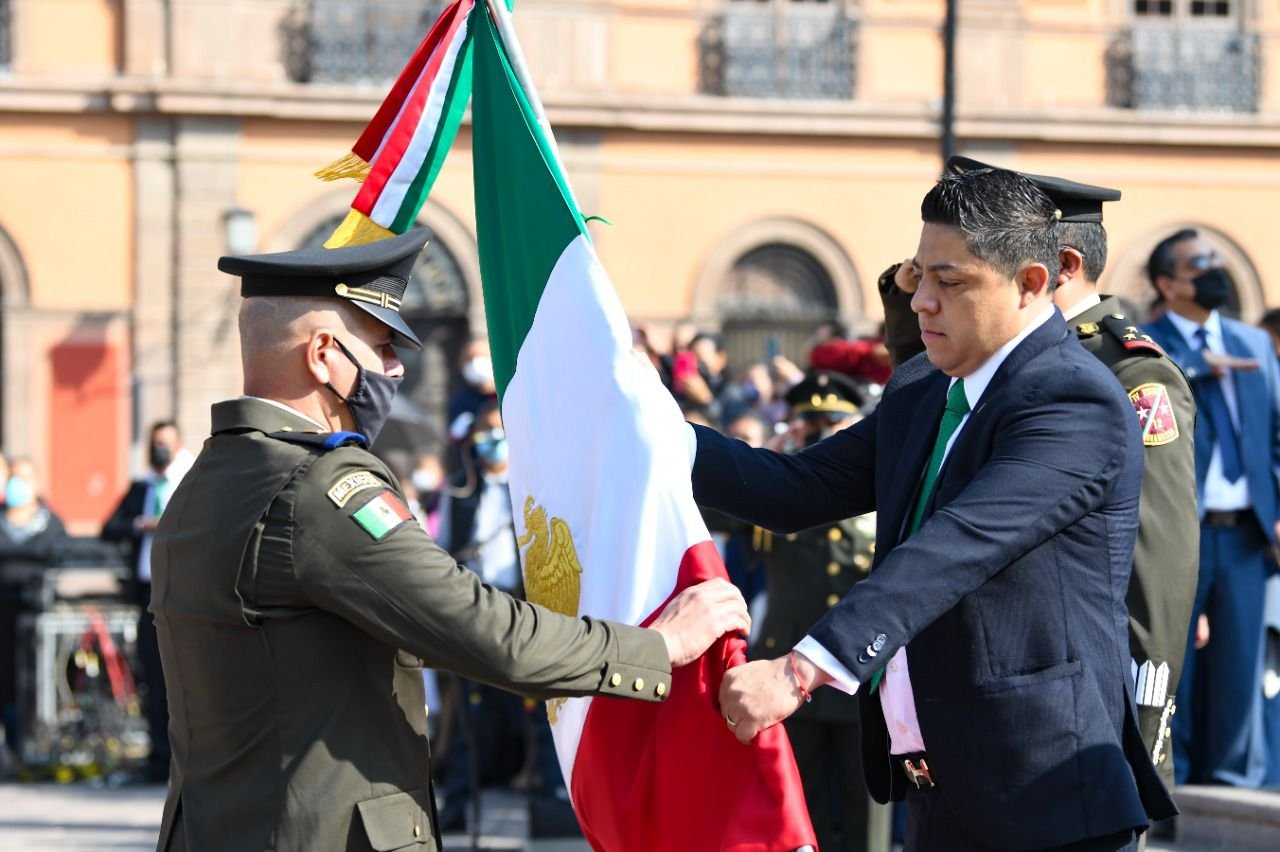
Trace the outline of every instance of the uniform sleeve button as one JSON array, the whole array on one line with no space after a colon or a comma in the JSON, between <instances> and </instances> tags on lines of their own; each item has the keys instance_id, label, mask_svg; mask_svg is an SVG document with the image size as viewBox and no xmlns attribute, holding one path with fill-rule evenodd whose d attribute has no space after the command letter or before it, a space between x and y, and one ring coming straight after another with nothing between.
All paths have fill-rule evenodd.
<instances>
[{"instance_id":1,"label":"uniform sleeve button","mask_svg":"<svg viewBox=\"0 0 1280 852\"><path fill-rule=\"evenodd\" d=\"M771 649L775 647L777 643L776 639L771 636L770 637L766 637L764 643L766 648Z\"/></svg>"},{"instance_id":2,"label":"uniform sleeve button","mask_svg":"<svg viewBox=\"0 0 1280 852\"><path fill-rule=\"evenodd\" d=\"M843 537L843 531L838 527L832 527L828 532L828 537L829 541L834 542L840 541Z\"/></svg>"},{"instance_id":3,"label":"uniform sleeve button","mask_svg":"<svg viewBox=\"0 0 1280 852\"><path fill-rule=\"evenodd\" d=\"M644 682L643 678L636 678L633 684L633 691L638 692L642 691L644 687Z\"/></svg>"},{"instance_id":4,"label":"uniform sleeve button","mask_svg":"<svg viewBox=\"0 0 1280 852\"><path fill-rule=\"evenodd\" d=\"M838 576L841 570L841 567L839 563L833 561L827 564L827 571L828 575L833 577Z\"/></svg>"},{"instance_id":5,"label":"uniform sleeve button","mask_svg":"<svg viewBox=\"0 0 1280 852\"><path fill-rule=\"evenodd\" d=\"M665 695L666 691L666 683L659 682L655 687L655 694L657 697L661 697Z\"/></svg>"},{"instance_id":6,"label":"uniform sleeve button","mask_svg":"<svg viewBox=\"0 0 1280 852\"><path fill-rule=\"evenodd\" d=\"M622 680L622 676L618 673L614 673L611 678L609 682L611 686L616 687L620 686Z\"/></svg>"},{"instance_id":7,"label":"uniform sleeve button","mask_svg":"<svg viewBox=\"0 0 1280 852\"><path fill-rule=\"evenodd\" d=\"M828 596L826 600L827 607L831 608L838 604L840 600L840 596L833 593Z\"/></svg>"}]
</instances>

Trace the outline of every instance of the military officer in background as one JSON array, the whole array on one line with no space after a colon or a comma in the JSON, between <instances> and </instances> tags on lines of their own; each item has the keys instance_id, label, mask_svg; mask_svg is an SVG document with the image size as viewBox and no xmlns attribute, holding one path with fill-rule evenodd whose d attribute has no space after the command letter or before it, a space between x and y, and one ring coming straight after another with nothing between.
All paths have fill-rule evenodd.
<instances>
[{"instance_id":1,"label":"military officer in background","mask_svg":"<svg viewBox=\"0 0 1280 852\"><path fill-rule=\"evenodd\" d=\"M1057 178L1021 173L1051 198L1059 211L1060 269L1054 301L1084 348L1100 359L1123 385L1140 421L1145 451L1139 526L1127 599L1135 693L1140 725L1152 758L1170 790L1174 785L1171 718L1176 709L1174 698L1185 654L1187 632L1196 590L1199 565L1199 536L1193 440L1196 410L1190 387L1180 368L1125 315L1118 299L1098 292L1098 281L1108 259L1102 205L1120 199L1121 191ZM956 155L947 161L948 171L966 171L994 167ZM910 269L900 271L895 282L900 289L913 290L917 277Z\"/></svg>"},{"instance_id":2,"label":"military officer in background","mask_svg":"<svg viewBox=\"0 0 1280 852\"><path fill-rule=\"evenodd\" d=\"M767 606L750 656L754 659L770 659L783 655L803 638L809 625L813 624L870 570L874 548L875 516L870 514L780 537L759 529L760 552L766 569ZM819 849L864 852L868 847L868 809L870 801L861 769L857 700L853 696L831 689L815 691L812 700L784 722L797 761ZM839 373L813 372L787 393L795 452L855 422L866 397L856 383Z\"/></svg>"},{"instance_id":3,"label":"military officer in background","mask_svg":"<svg viewBox=\"0 0 1280 852\"><path fill-rule=\"evenodd\" d=\"M158 844L159 850L269 849L317 851L438 848L421 672L424 663L533 697L604 695L659 701L669 692L671 668L694 660L721 634L750 626L742 596L725 581L710 581L677 596L648 629L553 613L488 587L439 548L412 516L390 470L366 449L384 423L403 369L392 345L421 347L397 310L427 232L420 229L370 245L221 259L218 268L242 278L240 324L245 396L212 406L212 435L169 503L154 538L152 599L170 705L171 777Z\"/></svg>"}]
</instances>

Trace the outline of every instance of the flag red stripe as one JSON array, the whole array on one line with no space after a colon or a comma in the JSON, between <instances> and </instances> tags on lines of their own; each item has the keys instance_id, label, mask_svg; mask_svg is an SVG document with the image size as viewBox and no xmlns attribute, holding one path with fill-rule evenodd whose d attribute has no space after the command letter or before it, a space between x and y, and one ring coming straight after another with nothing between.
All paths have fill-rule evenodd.
<instances>
[{"instance_id":1,"label":"flag red stripe","mask_svg":"<svg viewBox=\"0 0 1280 852\"><path fill-rule=\"evenodd\" d=\"M380 145L400 111L402 105L411 92L430 56L441 39L451 17L450 12L456 15L456 7L468 0L456 0L435 22L396 81L387 97L351 150L367 162L371 162Z\"/></svg>"},{"instance_id":2,"label":"flag red stripe","mask_svg":"<svg viewBox=\"0 0 1280 852\"><path fill-rule=\"evenodd\" d=\"M725 850L736 852L787 852L806 845L816 845L791 747L781 724L762 732L751 747L738 743L718 711L718 693L724 671L745 660L745 641L737 637L724 637L697 662L674 671L668 700L662 704L596 697L586 717L574 764L571 793L579 819L594 849L622 852L659 849L671 852ZM692 584L727 574L713 544L707 540L687 550L682 560L674 594ZM644 622L655 618L661 607Z\"/></svg>"},{"instance_id":3,"label":"flag red stripe","mask_svg":"<svg viewBox=\"0 0 1280 852\"><path fill-rule=\"evenodd\" d=\"M437 75L448 51L447 47L453 40L466 19L466 15L460 13L458 4L445 11L432 29L434 34L448 18L447 31L433 46L417 86L413 91L400 116L391 129L382 152L378 155L369 174L352 204L353 208L369 217L387 182L398 166L417 130L434 79Z\"/></svg>"}]
</instances>

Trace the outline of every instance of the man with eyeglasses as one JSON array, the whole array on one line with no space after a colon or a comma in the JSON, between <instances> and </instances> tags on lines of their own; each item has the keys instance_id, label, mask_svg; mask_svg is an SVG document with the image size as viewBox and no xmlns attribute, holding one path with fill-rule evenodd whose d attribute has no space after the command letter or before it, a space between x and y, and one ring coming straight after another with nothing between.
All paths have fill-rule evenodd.
<instances>
[{"instance_id":1,"label":"man with eyeglasses","mask_svg":"<svg viewBox=\"0 0 1280 852\"><path fill-rule=\"evenodd\" d=\"M1198 409L1195 437L1197 489L1201 522L1200 569L1184 671L1177 691L1178 712L1173 720L1177 782L1205 781L1258 787L1266 769L1261 719L1264 582L1273 568L1268 553L1280 533L1277 512L1280 507L1280 374L1267 333L1221 315L1233 285L1220 257L1197 231L1184 228L1160 242L1150 255L1147 271L1165 315L1145 329L1183 369L1191 385ZM1202 679L1204 689L1193 688Z\"/></svg>"}]
</instances>

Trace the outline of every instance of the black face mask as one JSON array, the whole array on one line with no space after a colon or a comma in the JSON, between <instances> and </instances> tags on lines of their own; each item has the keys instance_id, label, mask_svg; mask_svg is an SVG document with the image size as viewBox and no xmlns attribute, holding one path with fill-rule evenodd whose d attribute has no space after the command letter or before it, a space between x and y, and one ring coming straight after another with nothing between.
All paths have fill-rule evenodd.
<instances>
[{"instance_id":1,"label":"black face mask","mask_svg":"<svg viewBox=\"0 0 1280 852\"><path fill-rule=\"evenodd\" d=\"M149 461L152 468L159 472L163 472L168 467L172 460L173 454L172 450L169 446L162 444L151 444L149 452Z\"/></svg>"},{"instance_id":2,"label":"black face mask","mask_svg":"<svg viewBox=\"0 0 1280 852\"><path fill-rule=\"evenodd\" d=\"M372 444L388 419L392 402L402 378L394 378L367 370L336 337L335 344L356 367L358 372L355 386L351 394L345 397L330 383L326 383L326 387L348 406L357 430Z\"/></svg>"},{"instance_id":3,"label":"black face mask","mask_svg":"<svg viewBox=\"0 0 1280 852\"><path fill-rule=\"evenodd\" d=\"M1216 268L1205 271L1191 280L1195 288L1194 302L1207 310L1214 310L1226 303L1230 288L1230 279L1224 269Z\"/></svg>"}]
</instances>

